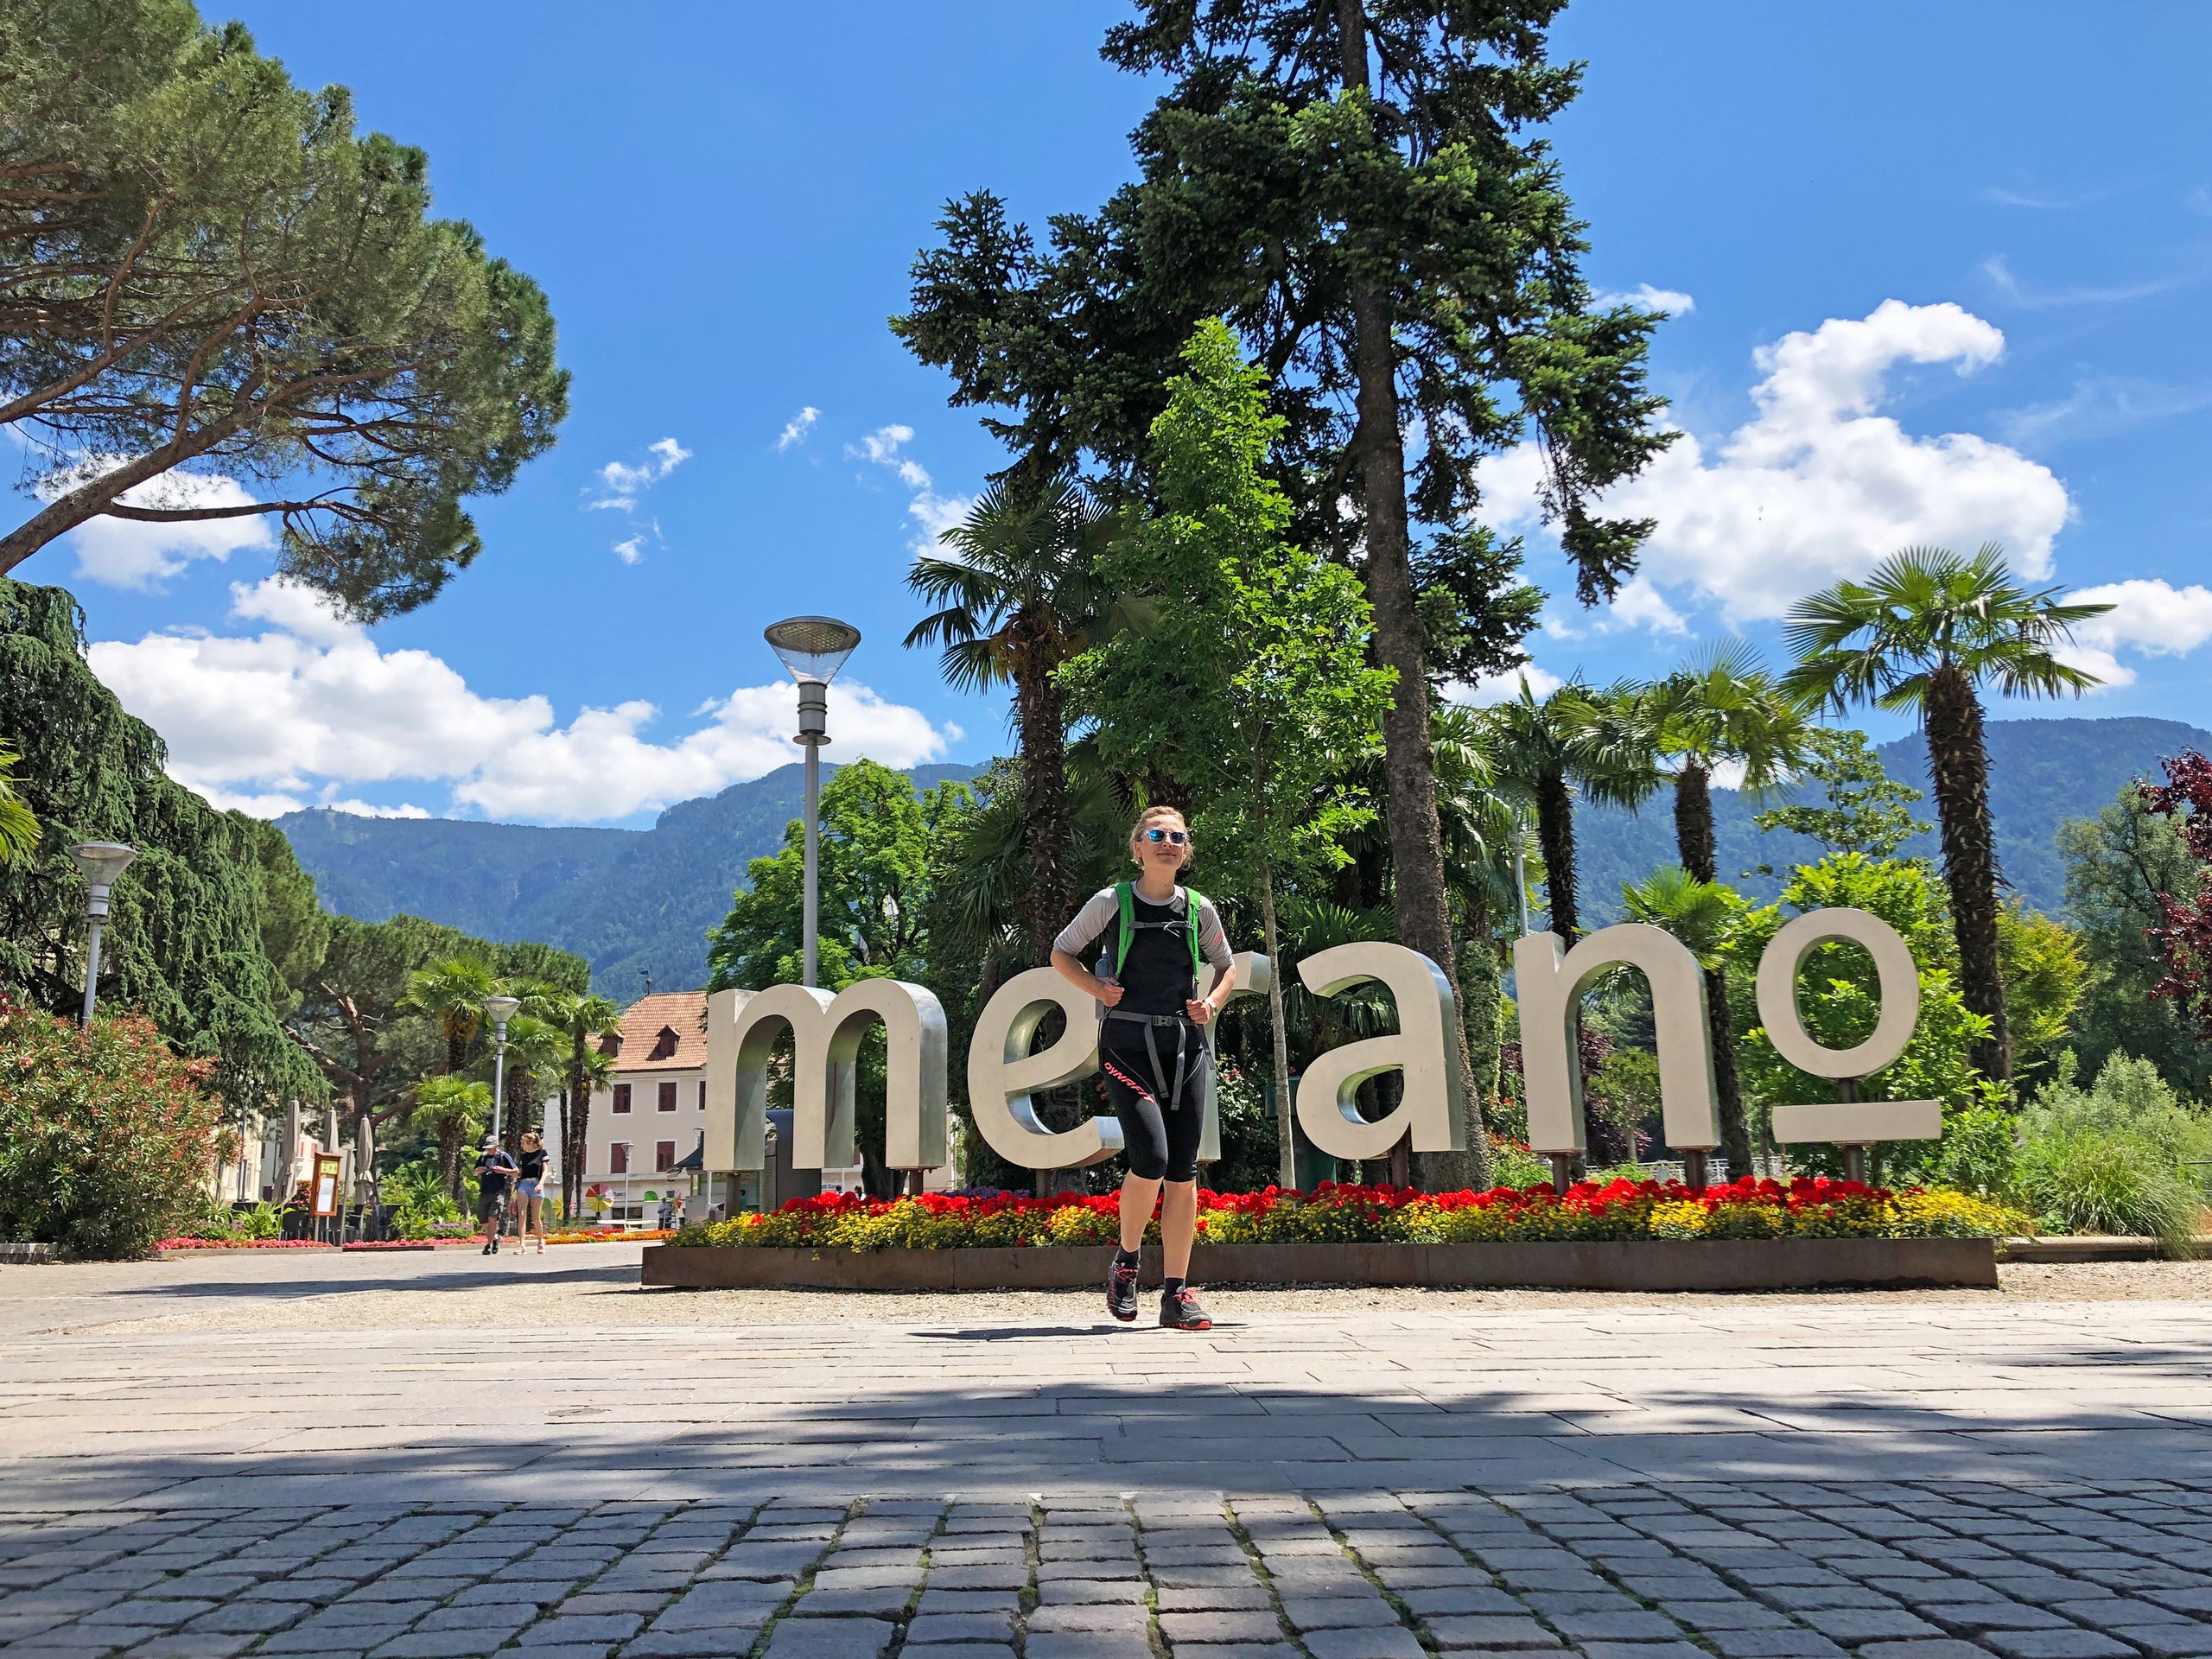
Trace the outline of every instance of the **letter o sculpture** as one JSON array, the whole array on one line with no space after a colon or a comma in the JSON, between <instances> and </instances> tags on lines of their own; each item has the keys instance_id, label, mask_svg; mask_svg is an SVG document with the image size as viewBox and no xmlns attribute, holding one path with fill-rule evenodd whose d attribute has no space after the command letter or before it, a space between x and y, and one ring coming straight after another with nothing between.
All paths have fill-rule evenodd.
<instances>
[{"instance_id":1,"label":"letter o sculpture","mask_svg":"<svg viewBox=\"0 0 2212 1659\"><path fill-rule=\"evenodd\" d=\"M1903 1052L1913 1036L1919 1012L1918 971L1904 940L1887 922L1862 909L1842 907L1810 912L1792 919L1780 929L1761 957L1756 981L1757 1005L1761 1021L1777 1053L1791 1065L1813 1075L1834 1079L1864 1077L1891 1063ZM1872 957L1878 976L1880 1011L1876 1030L1867 1039L1847 1050L1830 1049L1815 1041L1804 1029L1796 1001L1796 978L1805 957L1821 944L1838 941L1859 944Z\"/></svg>"}]
</instances>

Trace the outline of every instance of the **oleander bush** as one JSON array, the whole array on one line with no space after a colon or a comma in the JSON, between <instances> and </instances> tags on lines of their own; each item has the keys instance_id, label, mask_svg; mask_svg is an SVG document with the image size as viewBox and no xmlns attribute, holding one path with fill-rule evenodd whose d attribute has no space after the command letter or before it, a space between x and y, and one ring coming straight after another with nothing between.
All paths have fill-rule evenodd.
<instances>
[{"instance_id":1,"label":"oleander bush","mask_svg":"<svg viewBox=\"0 0 2212 1659\"><path fill-rule=\"evenodd\" d=\"M100 1015L88 1029L0 997L0 1239L53 1243L78 1255L132 1258L202 1215L224 1109L210 1085L213 1062L185 1060L172 1052L151 1022L137 1015Z\"/></svg>"},{"instance_id":2,"label":"oleander bush","mask_svg":"<svg viewBox=\"0 0 2212 1659\"><path fill-rule=\"evenodd\" d=\"M1559 1194L1542 1184L1430 1195L1409 1188L1325 1184L1306 1193L1269 1188L1254 1193L1199 1192L1199 1236L1220 1243L1540 1241L1803 1237L2000 1237L2034 1230L2030 1217L1999 1203L1946 1189L1890 1190L1817 1177L1783 1183L1749 1179L1697 1193L1675 1182L1585 1182ZM837 1193L793 1200L775 1212L683 1228L673 1242L684 1246L827 1248L864 1251L884 1248L1039 1247L1113 1243L1118 1232L1118 1197L1062 1193L1042 1198L1005 1193L985 1197L931 1194L885 1202ZM1147 1238L1159 1238L1156 1217Z\"/></svg>"}]
</instances>

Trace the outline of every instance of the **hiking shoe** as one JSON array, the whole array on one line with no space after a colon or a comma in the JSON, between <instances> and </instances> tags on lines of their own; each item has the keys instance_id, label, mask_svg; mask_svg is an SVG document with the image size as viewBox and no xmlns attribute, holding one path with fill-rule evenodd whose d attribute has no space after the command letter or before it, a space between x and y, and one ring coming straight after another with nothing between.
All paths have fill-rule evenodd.
<instances>
[{"instance_id":1,"label":"hiking shoe","mask_svg":"<svg viewBox=\"0 0 2212 1659\"><path fill-rule=\"evenodd\" d=\"M1110 1268L1105 1288L1107 1310L1113 1318L1123 1323L1134 1322L1137 1315L1137 1290L1140 1263L1133 1261L1124 1264L1118 1262Z\"/></svg>"},{"instance_id":2,"label":"hiking shoe","mask_svg":"<svg viewBox=\"0 0 2212 1659\"><path fill-rule=\"evenodd\" d=\"M1212 1320L1192 1290L1186 1288L1162 1297L1159 1322L1162 1327L1192 1331L1205 1331L1211 1329Z\"/></svg>"}]
</instances>

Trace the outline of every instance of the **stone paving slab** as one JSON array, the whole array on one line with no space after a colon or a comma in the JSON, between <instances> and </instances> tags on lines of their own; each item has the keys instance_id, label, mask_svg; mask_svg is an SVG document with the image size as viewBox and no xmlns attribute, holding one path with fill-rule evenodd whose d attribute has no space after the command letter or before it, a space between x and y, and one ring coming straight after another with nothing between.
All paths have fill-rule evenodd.
<instances>
[{"instance_id":1,"label":"stone paving slab","mask_svg":"<svg viewBox=\"0 0 2212 1659\"><path fill-rule=\"evenodd\" d=\"M453 1320L458 1305L499 1327L518 1280L464 1265L235 1260L179 1268L1 1271L0 1655L594 1659L1418 1659L1422 1654L1677 1659L2212 1659L2212 1338L2196 1305L1838 1296L1574 1304L1435 1297L1369 1310L1217 1298L1222 1324L1203 1338L1114 1327L1093 1309L1020 1324L946 1297L924 1318L806 1318L660 1328L650 1377L606 1363L635 1341L635 1324L539 1323L526 1350ZM345 1306L349 1281L412 1293L438 1319L373 1323L305 1343L285 1323ZM641 1296L589 1246L557 1270L602 1296ZM196 1308L222 1311L208 1329L137 1328Z\"/></svg>"}]
</instances>

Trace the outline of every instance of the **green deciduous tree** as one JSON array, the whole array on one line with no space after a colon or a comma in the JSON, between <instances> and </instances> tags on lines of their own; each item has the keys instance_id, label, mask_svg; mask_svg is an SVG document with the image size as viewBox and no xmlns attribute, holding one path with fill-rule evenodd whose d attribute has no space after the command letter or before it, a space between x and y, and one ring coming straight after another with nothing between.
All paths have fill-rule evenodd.
<instances>
[{"instance_id":1,"label":"green deciduous tree","mask_svg":"<svg viewBox=\"0 0 2212 1659\"><path fill-rule=\"evenodd\" d=\"M1929 827L1912 817L1910 807L1923 798L1919 790L1890 779L1863 732L1813 726L1803 734L1804 755L1796 770L1803 783L1820 787L1823 805L1803 799L1756 813L1754 822L1762 831L1785 830L1820 842L1830 853L1856 852L1875 860L1894 859L1901 845Z\"/></svg>"},{"instance_id":2,"label":"green deciduous tree","mask_svg":"<svg viewBox=\"0 0 2212 1659\"><path fill-rule=\"evenodd\" d=\"M1926 735L1966 1006L1988 1025L1974 1058L1986 1077L2009 1079L2012 1066L1998 940L1998 880L1980 687L1989 683L2007 696L2043 696L2079 692L2098 683L2097 677L2058 658L2073 626L2110 610L2110 605L2064 603L2053 589L2031 590L2014 581L1999 547L1989 543L1968 560L1940 548L1910 548L1882 562L1864 582L1846 581L1802 601L1790 613L1787 635L1800 660L1784 683L1794 696L1841 709L1859 702L1917 714Z\"/></svg>"},{"instance_id":3,"label":"green deciduous tree","mask_svg":"<svg viewBox=\"0 0 2212 1659\"><path fill-rule=\"evenodd\" d=\"M297 89L238 24L204 27L188 0L4 0L0 11L0 422L48 461L29 481L41 505L0 543L0 573L93 516L167 523L260 514L282 517L280 569L369 619L420 605L480 545L463 499L506 489L522 462L549 446L566 406L568 376L554 364L554 323L537 285L487 252L467 224L431 218L426 156L379 134L357 135L348 92ZM276 499L247 503L194 484L209 471L273 481Z\"/></svg>"},{"instance_id":4,"label":"green deciduous tree","mask_svg":"<svg viewBox=\"0 0 2212 1659\"><path fill-rule=\"evenodd\" d=\"M1115 520L1071 477L1049 479L1034 494L1005 480L993 484L943 539L950 553L918 557L908 586L939 607L907 634L906 645L939 644L944 677L955 689L981 690L1004 683L1014 688L1025 835L1020 909L1034 961L1067 918L1070 831L1065 743L1067 723L1055 671L1085 646L1105 607L1105 592L1092 574L1093 563L1115 531Z\"/></svg>"},{"instance_id":5,"label":"green deciduous tree","mask_svg":"<svg viewBox=\"0 0 2212 1659\"><path fill-rule=\"evenodd\" d=\"M2173 818L2149 810L2132 784L2094 816L2069 820L2060 827L2056 841L2065 864L2066 913L2082 938L2088 968L2073 1033L2083 1073L2097 1075L2115 1053L2152 1061L2165 1078L2194 1096L2212 1090L2212 1046L2196 1038L2185 1011L2176 1001L2151 995L2166 969L2148 931L2165 920L2161 894L2191 895L2196 889L2198 868Z\"/></svg>"},{"instance_id":6,"label":"green deciduous tree","mask_svg":"<svg viewBox=\"0 0 2212 1659\"><path fill-rule=\"evenodd\" d=\"M1351 573L1284 540L1290 504L1263 471L1281 419L1265 413L1265 374L1246 365L1226 325L1211 321L1194 333L1154 433L1160 508L1104 557L1102 568L1118 588L1147 601L1148 621L1122 631L1069 666L1066 677L1075 712L1098 723L1099 747L1118 770L1166 772L1186 791L1206 869L1257 901L1270 962L1281 962L1275 887L1283 877L1327 869L1343 860L1340 841L1373 811L1344 781L1348 765L1370 741L1395 676L1366 660L1370 610ZM1270 984L1282 1185L1296 1185L1281 978ZM1486 1157L1478 1112L1470 1133L1478 1160Z\"/></svg>"}]
</instances>

